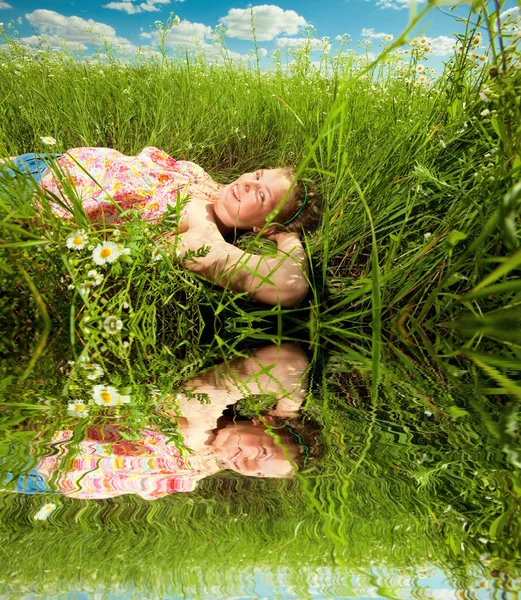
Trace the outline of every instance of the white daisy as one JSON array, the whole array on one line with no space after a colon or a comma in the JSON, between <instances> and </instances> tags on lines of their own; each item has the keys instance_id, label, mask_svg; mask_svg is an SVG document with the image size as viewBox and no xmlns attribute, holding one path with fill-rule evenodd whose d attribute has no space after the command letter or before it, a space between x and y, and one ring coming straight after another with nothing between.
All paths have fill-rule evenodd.
<instances>
[{"instance_id":1,"label":"white daisy","mask_svg":"<svg viewBox=\"0 0 521 600\"><path fill-rule=\"evenodd\" d=\"M106 332L112 335L116 334L122 329L123 325L122 321L115 316L108 316L104 321L103 326Z\"/></svg>"},{"instance_id":2,"label":"white daisy","mask_svg":"<svg viewBox=\"0 0 521 600\"><path fill-rule=\"evenodd\" d=\"M105 406L115 406L131 402L130 401L130 396L126 396L120 395L118 391L112 386L95 385L92 390L94 402L98 405Z\"/></svg>"},{"instance_id":3,"label":"white daisy","mask_svg":"<svg viewBox=\"0 0 521 600\"><path fill-rule=\"evenodd\" d=\"M152 251L151 255L151 259L153 262L158 261L162 259L162 255L159 247L155 247Z\"/></svg>"},{"instance_id":4,"label":"white daisy","mask_svg":"<svg viewBox=\"0 0 521 600\"><path fill-rule=\"evenodd\" d=\"M50 515L56 508L56 505L53 503L49 503L44 505L43 505L38 512L34 515L34 519L43 521L47 519Z\"/></svg>"},{"instance_id":5,"label":"white daisy","mask_svg":"<svg viewBox=\"0 0 521 600\"><path fill-rule=\"evenodd\" d=\"M79 250L83 249L88 241L88 239L83 230L80 230L70 235L67 239L66 244L67 248L72 249Z\"/></svg>"},{"instance_id":6,"label":"white daisy","mask_svg":"<svg viewBox=\"0 0 521 600\"><path fill-rule=\"evenodd\" d=\"M56 139L50 136L45 136L40 138L41 142L42 142L47 145L55 145L56 143Z\"/></svg>"},{"instance_id":7,"label":"white daisy","mask_svg":"<svg viewBox=\"0 0 521 600\"><path fill-rule=\"evenodd\" d=\"M87 404L80 400L75 400L68 404L68 410L69 414L77 417L84 418L88 415L88 409Z\"/></svg>"},{"instance_id":8,"label":"white daisy","mask_svg":"<svg viewBox=\"0 0 521 600\"><path fill-rule=\"evenodd\" d=\"M115 261L121 254L120 247L112 241L107 241L100 244L99 243L93 251L92 256L94 263L101 266L107 263L111 263Z\"/></svg>"},{"instance_id":9,"label":"white daisy","mask_svg":"<svg viewBox=\"0 0 521 600\"><path fill-rule=\"evenodd\" d=\"M94 269L93 269L88 271L87 276L91 279L94 286L96 286L100 285L103 280L103 275L96 270Z\"/></svg>"}]
</instances>

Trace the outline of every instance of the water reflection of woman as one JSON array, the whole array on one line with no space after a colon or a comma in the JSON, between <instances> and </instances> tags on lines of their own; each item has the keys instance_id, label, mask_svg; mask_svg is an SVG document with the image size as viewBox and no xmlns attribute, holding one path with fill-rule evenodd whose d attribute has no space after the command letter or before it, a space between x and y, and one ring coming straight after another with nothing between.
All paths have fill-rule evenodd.
<instances>
[{"instance_id":1,"label":"water reflection of woman","mask_svg":"<svg viewBox=\"0 0 521 600\"><path fill-rule=\"evenodd\" d=\"M304 352L293 343L261 348L250 355L221 365L189 381L174 400L167 401L158 409L176 419L188 453L182 453L170 439L155 427L146 427L141 430L139 439L125 439L123 428L111 425L87 427L87 438L77 443L72 442L72 431L62 431L54 437L53 450L58 448L58 454L41 458L37 470L47 483L47 490L57 490L69 496L84 499L101 499L132 493L147 499L155 499L174 492L194 490L199 480L224 470L231 470L247 476L285 478L293 476L307 449L299 432L284 424L297 421L307 385L306 376L308 361ZM245 395L272 394L276 397L276 407L253 419L238 419L228 413ZM210 402L202 404L194 395L207 394Z\"/></svg>"}]
</instances>

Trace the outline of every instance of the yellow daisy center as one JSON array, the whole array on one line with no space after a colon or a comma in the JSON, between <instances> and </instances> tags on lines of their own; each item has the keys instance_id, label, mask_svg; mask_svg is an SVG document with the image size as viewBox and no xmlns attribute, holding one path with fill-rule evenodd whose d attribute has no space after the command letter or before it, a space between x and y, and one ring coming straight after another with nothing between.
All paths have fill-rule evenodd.
<instances>
[{"instance_id":1,"label":"yellow daisy center","mask_svg":"<svg viewBox=\"0 0 521 600\"><path fill-rule=\"evenodd\" d=\"M102 402L107 403L111 402L112 399L110 393L106 392L102 392L100 395Z\"/></svg>"},{"instance_id":2,"label":"yellow daisy center","mask_svg":"<svg viewBox=\"0 0 521 600\"><path fill-rule=\"evenodd\" d=\"M81 245L83 242L83 238L81 237L75 237L73 241L74 245Z\"/></svg>"},{"instance_id":3,"label":"yellow daisy center","mask_svg":"<svg viewBox=\"0 0 521 600\"><path fill-rule=\"evenodd\" d=\"M100 254L101 258L105 259L112 255L112 250L109 248L103 248Z\"/></svg>"},{"instance_id":4,"label":"yellow daisy center","mask_svg":"<svg viewBox=\"0 0 521 600\"><path fill-rule=\"evenodd\" d=\"M80 411L84 410L85 406L81 404L78 404L74 406L74 410L79 411Z\"/></svg>"}]
</instances>

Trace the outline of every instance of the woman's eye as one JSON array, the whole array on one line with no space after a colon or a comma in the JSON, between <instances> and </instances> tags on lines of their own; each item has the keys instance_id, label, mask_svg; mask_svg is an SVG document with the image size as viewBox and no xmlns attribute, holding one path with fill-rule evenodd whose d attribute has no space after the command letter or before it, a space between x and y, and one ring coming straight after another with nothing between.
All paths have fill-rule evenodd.
<instances>
[{"instance_id":1,"label":"woman's eye","mask_svg":"<svg viewBox=\"0 0 521 600\"><path fill-rule=\"evenodd\" d=\"M256 172L256 179L258 180L260 179L260 175L259 172Z\"/></svg>"},{"instance_id":2,"label":"woman's eye","mask_svg":"<svg viewBox=\"0 0 521 600\"><path fill-rule=\"evenodd\" d=\"M263 192L260 192L260 197L263 202L264 202L265 198L265 196Z\"/></svg>"}]
</instances>

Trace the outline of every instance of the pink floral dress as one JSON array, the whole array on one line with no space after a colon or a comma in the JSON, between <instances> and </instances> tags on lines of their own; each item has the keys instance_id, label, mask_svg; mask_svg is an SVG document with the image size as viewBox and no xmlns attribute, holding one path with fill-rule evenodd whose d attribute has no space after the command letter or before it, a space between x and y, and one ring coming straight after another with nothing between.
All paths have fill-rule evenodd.
<instances>
[{"instance_id":1,"label":"pink floral dress","mask_svg":"<svg viewBox=\"0 0 521 600\"><path fill-rule=\"evenodd\" d=\"M55 435L52 446L58 453L39 459L38 472L57 489L68 496L80 499L104 499L126 494L136 494L147 500L154 500L172 493L193 491L198 481L207 475L195 468L190 467L189 456L182 456L177 447L154 427L142 429L139 440L130 440L122 439L112 443L94 439L83 440L78 443L71 442L72 431L62 431Z\"/></svg>"},{"instance_id":2,"label":"pink floral dress","mask_svg":"<svg viewBox=\"0 0 521 600\"><path fill-rule=\"evenodd\" d=\"M57 160L55 167L60 173L60 178L66 179L68 184L73 185L87 215L93 220L104 220L109 223L119 221L119 212L112 200L123 210L134 209L139 211L145 220L159 220L166 210L167 205L175 205L179 197L185 197L189 192L191 184L197 184L208 175L201 167L189 161L178 161L170 157L166 152L154 147L146 147L137 157L131 157L109 148L86 147L70 149ZM50 168L42 178L41 185L62 199L66 205L70 205L61 183ZM52 203L53 211L64 218L70 217L70 213L56 203Z\"/></svg>"}]
</instances>

